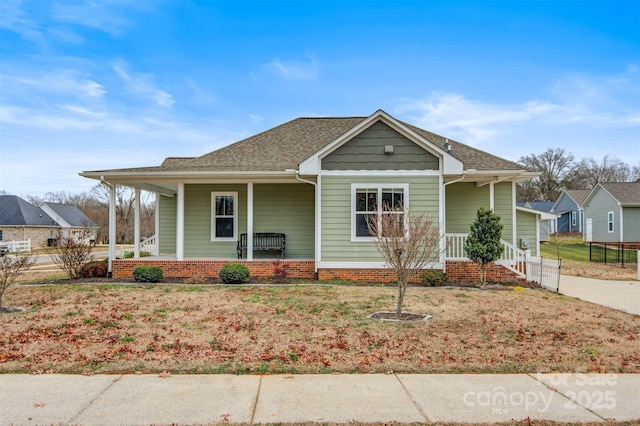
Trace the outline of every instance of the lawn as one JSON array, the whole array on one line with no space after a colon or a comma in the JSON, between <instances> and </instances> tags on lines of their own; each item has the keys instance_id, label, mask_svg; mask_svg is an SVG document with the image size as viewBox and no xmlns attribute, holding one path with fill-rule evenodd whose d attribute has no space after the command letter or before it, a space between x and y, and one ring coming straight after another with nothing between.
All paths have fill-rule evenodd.
<instances>
[{"instance_id":1,"label":"lawn","mask_svg":"<svg viewBox=\"0 0 640 426\"><path fill-rule=\"evenodd\" d=\"M18 372L97 373L266 373L396 372L415 373L508 373L546 371L601 371L627 373L640 373L640 317L541 290L486 290L451 288L409 288L405 305L409 311L433 315L430 321L413 323L376 322L366 317L373 312L394 308L394 287L314 286L276 286L268 287L96 285L13 286L5 295L6 305L25 307L24 313L0 315L0 373Z\"/></svg>"}]
</instances>

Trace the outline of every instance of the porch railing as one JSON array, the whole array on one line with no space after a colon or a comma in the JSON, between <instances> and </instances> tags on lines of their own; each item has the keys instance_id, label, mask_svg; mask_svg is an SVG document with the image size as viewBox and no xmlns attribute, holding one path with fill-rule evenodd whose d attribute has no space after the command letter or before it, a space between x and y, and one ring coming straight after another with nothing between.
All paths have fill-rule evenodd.
<instances>
[{"instance_id":1,"label":"porch railing","mask_svg":"<svg viewBox=\"0 0 640 426\"><path fill-rule=\"evenodd\" d=\"M501 240L504 250L502 256L496 263L501 265L514 272L520 276L525 278L526 264L526 252L520 249L504 240ZM447 233L445 236L446 247L445 254L447 260L469 260L465 253L464 244L469 234L463 233Z\"/></svg>"},{"instance_id":2,"label":"porch railing","mask_svg":"<svg viewBox=\"0 0 640 426\"><path fill-rule=\"evenodd\" d=\"M157 256L159 254L155 235L152 236L147 238L143 240L140 244L140 249L141 251L145 251Z\"/></svg>"}]
</instances>

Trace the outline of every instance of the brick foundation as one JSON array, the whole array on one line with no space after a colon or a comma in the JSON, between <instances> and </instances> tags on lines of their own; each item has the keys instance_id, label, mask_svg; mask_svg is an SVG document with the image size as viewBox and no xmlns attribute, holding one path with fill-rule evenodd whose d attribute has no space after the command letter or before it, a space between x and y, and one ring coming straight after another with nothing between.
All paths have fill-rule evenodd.
<instances>
[{"instance_id":1,"label":"brick foundation","mask_svg":"<svg viewBox=\"0 0 640 426\"><path fill-rule=\"evenodd\" d=\"M446 272L449 282L475 282L479 281L480 275L480 267L478 263L467 261L446 261ZM486 278L487 282L516 282L523 281L525 280L512 271L502 266L492 263L487 266L486 273Z\"/></svg>"},{"instance_id":2,"label":"brick foundation","mask_svg":"<svg viewBox=\"0 0 640 426\"><path fill-rule=\"evenodd\" d=\"M113 261L112 278L131 278L135 267L142 265L152 265L161 267L166 278L187 278L192 277L217 278L221 267L230 262L245 264L249 269L252 277L261 278L269 278L273 277L274 267L273 260L255 260L251 261L243 260L166 260L147 258L138 259L118 259ZM384 283L395 282L395 276L392 270L386 269L318 269L318 279L323 280L338 279L369 283L374 282ZM472 262L458 261L447 261L446 266L446 272L449 282L478 282L480 275L480 270L478 265ZM281 261L288 265L288 277L292 278L314 280L314 260L285 260ZM491 264L487 269L487 282L517 282L523 280L513 272L499 265ZM420 281L419 276L416 281Z\"/></svg>"},{"instance_id":3,"label":"brick foundation","mask_svg":"<svg viewBox=\"0 0 640 426\"><path fill-rule=\"evenodd\" d=\"M142 258L138 259L119 259L112 262L112 278L131 278L136 267L142 265L148 265L159 266L163 271L163 275L168 278L187 278L192 277L217 278L220 270L226 263L242 263L248 267L252 277L263 278L269 278L273 277L274 267L273 260L256 260L252 261L240 260L166 260ZM282 262L288 265L287 277L314 280L314 261L284 260Z\"/></svg>"}]
</instances>

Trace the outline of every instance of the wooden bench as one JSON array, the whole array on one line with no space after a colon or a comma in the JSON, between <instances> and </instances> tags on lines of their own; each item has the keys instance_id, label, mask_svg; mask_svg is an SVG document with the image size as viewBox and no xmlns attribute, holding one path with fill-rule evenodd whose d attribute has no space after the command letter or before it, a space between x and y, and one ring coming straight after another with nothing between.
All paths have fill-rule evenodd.
<instances>
[{"instance_id":1,"label":"wooden bench","mask_svg":"<svg viewBox=\"0 0 640 426\"><path fill-rule=\"evenodd\" d=\"M272 250L281 252L281 258L285 258L285 234L281 233L253 233L253 250ZM243 259L243 251L247 251L247 233L242 233L237 245L237 251L238 259Z\"/></svg>"}]
</instances>

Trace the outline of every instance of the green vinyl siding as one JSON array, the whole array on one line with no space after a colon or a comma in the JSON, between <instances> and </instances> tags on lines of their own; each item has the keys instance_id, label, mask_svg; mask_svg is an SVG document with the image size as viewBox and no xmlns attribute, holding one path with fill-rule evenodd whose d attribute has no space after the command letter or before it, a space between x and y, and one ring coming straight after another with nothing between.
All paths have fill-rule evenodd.
<instances>
[{"instance_id":1,"label":"green vinyl siding","mask_svg":"<svg viewBox=\"0 0 640 426\"><path fill-rule=\"evenodd\" d=\"M308 184L297 184L254 184L254 232L271 232L284 233L286 237L286 258L295 259L313 259L315 243L315 191L313 186ZM278 253L254 251L254 258L275 257Z\"/></svg>"},{"instance_id":2,"label":"green vinyl siding","mask_svg":"<svg viewBox=\"0 0 640 426\"><path fill-rule=\"evenodd\" d=\"M396 131L382 122L378 121L361 133L338 148L322 160L322 170L439 170L439 159ZM393 146L393 153L385 153L385 146Z\"/></svg>"},{"instance_id":3,"label":"green vinyl siding","mask_svg":"<svg viewBox=\"0 0 640 426\"><path fill-rule=\"evenodd\" d=\"M623 210L624 232L624 242L640 242L640 207L624 207Z\"/></svg>"},{"instance_id":4,"label":"green vinyl siding","mask_svg":"<svg viewBox=\"0 0 640 426\"><path fill-rule=\"evenodd\" d=\"M521 240L526 240L530 251L533 256L537 256L537 240L536 225L537 215L517 210L516 213L517 228L516 233L516 239L517 237L516 246L519 248L524 249L521 244Z\"/></svg>"},{"instance_id":5,"label":"green vinyl siding","mask_svg":"<svg viewBox=\"0 0 640 426\"><path fill-rule=\"evenodd\" d=\"M160 196L159 217L159 254L165 254L176 253L176 197L172 197Z\"/></svg>"},{"instance_id":6,"label":"green vinyl siding","mask_svg":"<svg viewBox=\"0 0 640 426\"><path fill-rule=\"evenodd\" d=\"M321 195L322 199L321 214L322 262L378 262L383 260L371 242L351 242L351 223L352 219L351 200L351 187L353 183L362 184L409 184L409 203L410 211L414 214L427 213L437 224L439 215L439 178L435 176L410 176L400 177L378 176L321 176Z\"/></svg>"},{"instance_id":7,"label":"green vinyl siding","mask_svg":"<svg viewBox=\"0 0 640 426\"><path fill-rule=\"evenodd\" d=\"M476 219L477 210L481 207L488 209L490 206L490 185L477 186L476 183L470 182L453 183L446 187L446 233L469 233L471 223ZM502 238L508 242L512 241L513 220L512 187L511 182L503 182L498 184L494 185L494 212L500 216L500 220L503 225L503 231Z\"/></svg>"},{"instance_id":8,"label":"green vinyl siding","mask_svg":"<svg viewBox=\"0 0 640 426\"><path fill-rule=\"evenodd\" d=\"M469 233L471 223L475 220L478 208L482 206L488 209L490 202L490 192L489 185L479 187L474 183L469 183L461 182L446 186L446 233Z\"/></svg>"},{"instance_id":9,"label":"green vinyl siding","mask_svg":"<svg viewBox=\"0 0 640 426\"><path fill-rule=\"evenodd\" d=\"M184 253L186 258L210 258L233 259L237 257L236 250L237 241L211 241L211 228L212 224L211 209L211 192L238 192L237 206L238 212L238 234L246 232L247 184L223 184L219 185L201 184L186 184L185 189L185 202L184 207L185 213L184 236L185 242Z\"/></svg>"},{"instance_id":10,"label":"green vinyl siding","mask_svg":"<svg viewBox=\"0 0 640 426\"><path fill-rule=\"evenodd\" d=\"M584 215L585 219L592 218L592 241L597 242L620 242L620 208L615 200L602 188L599 186L597 190L584 207ZM611 210L614 214L614 229L612 233L608 232L608 214Z\"/></svg>"},{"instance_id":11,"label":"green vinyl siding","mask_svg":"<svg viewBox=\"0 0 640 426\"><path fill-rule=\"evenodd\" d=\"M494 185L494 212L500 216L500 220L503 225L502 239L508 242L512 242L513 238L513 213L512 184L511 182L502 182Z\"/></svg>"}]
</instances>

